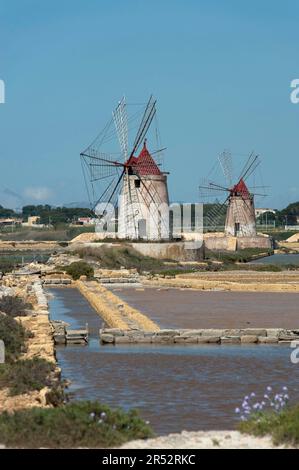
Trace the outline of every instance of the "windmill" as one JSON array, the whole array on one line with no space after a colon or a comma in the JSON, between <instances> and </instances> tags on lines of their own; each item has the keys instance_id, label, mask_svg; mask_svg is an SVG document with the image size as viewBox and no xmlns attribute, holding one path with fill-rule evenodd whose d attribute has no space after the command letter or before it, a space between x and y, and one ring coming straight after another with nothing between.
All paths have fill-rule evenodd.
<instances>
[{"instance_id":1,"label":"windmill","mask_svg":"<svg viewBox=\"0 0 299 470\"><path fill-rule=\"evenodd\" d=\"M255 177L256 170L260 164L260 160L259 156L252 152L247 159L237 179L233 179L232 155L225 150L218 158L217 166L220 167L224 181L223 185L210 180L205 180L200 187L200 191L202 198L208 198L209 202L205 217L205 225L209 230L214 231L218 227L224 224L224 231L225 235L240 237L245 237L256 236L256 225L254 203L254 196L267 196L264 194L253 192L252 189L261 188L265 186L249 186L248 181L250 177ZM224 196L224 200L221 204L219 200L219 195ZM218 198L212 203L210 202L213 196Z\"/></svg>"},{"instance_id":2,"label":"windmill","mask_svg":"<svg viewBox=\"0 0 299 470\"><path fill-rule=\"evenodd\" d=\"M124 97L112 113L112 118L105 128L87 149L80 154L85 179L92 207L96 212L99 220L106 224L108 219L114 214L114 208L117 207L117 238L157 240L169 238L169 222L167 178L167 173L162 171L159 156L165 149L158 149L150 154L147 144L147 136L156 115L156 100L151 96L142 111L141 120L138 112L129 117L127 111L128 106ZM111 150L105 152L105 146L114 144L117 136L119 148L115 153ZM130 146L129 140L129 126L137 129L137 134ZM159 136L156 128L156 140L159 145Z\"/></svg>"}]
</instances>

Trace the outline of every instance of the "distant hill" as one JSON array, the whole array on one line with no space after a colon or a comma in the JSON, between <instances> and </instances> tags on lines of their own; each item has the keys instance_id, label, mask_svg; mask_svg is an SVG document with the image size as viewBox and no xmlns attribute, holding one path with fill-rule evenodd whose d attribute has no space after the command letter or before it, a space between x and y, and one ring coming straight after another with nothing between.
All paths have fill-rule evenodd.
<instances>
[{"instance_id":1,"label":"distant hill","mask_svg":"<svg viewBox=\"0 0 299 470\"><path fill-rule=\"evenodd\" d=\"M90 208L90 203L86 201L83 201L79 202L73 202L64 204L61 206L68 208Z\"/></svg>"}]
</instances>

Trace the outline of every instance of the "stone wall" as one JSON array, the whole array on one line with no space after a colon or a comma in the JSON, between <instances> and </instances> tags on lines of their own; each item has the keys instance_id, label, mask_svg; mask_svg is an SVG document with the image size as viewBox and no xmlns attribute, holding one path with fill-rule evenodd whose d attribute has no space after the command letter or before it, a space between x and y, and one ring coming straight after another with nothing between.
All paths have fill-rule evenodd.
<instances>
[{"instance_id":1,"label":"stone wall","mask_svg":"<svg viewBox=\"0 0 299 470\"><path fill-rule=\"evenodd\" d=\"M116 328L106 328L100 330L100 339L103 344L127 344L131 343L166 344L170 345L179 344L263 344L267 343L271 344L289 342L295 340L299 341L299 329L290 330L284 329L255 328L235 329L195 329L191 330L183 329L162 329L156 332L145 332L141 330L123 330Z\"/></svg>"},{"instance_id":2,"label":"stone wall","mask_svg":"<svg viewBox=\"0 0 299 470\"><path fill-rule=\"evenodd\" d=\"M246 236L241 237L223 236L212 236L210 233L207 237L205 233L204 238L204 246L206 249L213 250L233 251L245 249L250 248L271 249L273 246L273 242L271 237L261 235L253 236L246 237Z\"/></svg>"},{"instance_id":3,"label":"stone wall","mask_svg":"<svg viewBox=\"0 0 299 470\"><path fill-rule=\"evenodd\" d=\"M154 243L146 242L148 243L129 243L133 248L140 253L145 256L149 256L153 258L180 261L201 261L204 257L204 248L198 243L190 241L184 242L176 242Z\"/></svg>"}]
</instances>

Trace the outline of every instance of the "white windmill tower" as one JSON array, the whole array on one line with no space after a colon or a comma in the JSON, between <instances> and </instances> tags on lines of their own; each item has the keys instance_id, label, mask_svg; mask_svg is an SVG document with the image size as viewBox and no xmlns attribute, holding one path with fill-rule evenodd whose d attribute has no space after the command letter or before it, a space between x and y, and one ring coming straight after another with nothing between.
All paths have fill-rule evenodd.
<instances>
[{"instance_id":1,"label":"white windmill tower","mask_svg":"<svg viewBox=\"0 0 299 470\"><path fill-rule=\"evenodd\" d=\"M107 215L105 208L111 207L111 203L115 204L114 199L118 198L118 238L129 239L161 240L169 238L169 202L167 184L167 173L161 171L159 163L155 161L152 155L161 152L164 148L150 154L147 147L146 136L156 113L156 101L151 96L144 110L132 148L129 153L129 140L128 123L132 121L127 117L127 107L124 97L119 103L117 107L113 112L113 121L121 150L120 156L116 160L111 153L102 153L96 146L100 140L99 147L105 142L111 140L113 133L110 128L111 122L106 128L104 134L99 136L85 151L80 154L91 185L94 198L94 206L100 204L104 208L99 216ZM98 198L95 191L95 183L100 183L106 186Z\"/></svg>"}]
</instances>

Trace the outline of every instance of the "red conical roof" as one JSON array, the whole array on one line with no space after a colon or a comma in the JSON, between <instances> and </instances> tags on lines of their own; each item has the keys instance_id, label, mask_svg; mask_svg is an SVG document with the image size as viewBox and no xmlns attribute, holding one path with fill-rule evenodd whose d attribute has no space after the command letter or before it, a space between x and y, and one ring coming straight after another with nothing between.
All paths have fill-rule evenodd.
<instances>
[{"instance_id":1,"label":"red conical roof","mask_svg":"<svg viewBox=\"0 0 299 470\"><path fill-rule=\"evenodd\" d=\"M245 198L249 198L250 197L250 193L243 179L241 178L239 182L234 186L230 189L231 195L240 195Z\"/></svg>"},{"instance_id":2,"label":"red conical roof","mask_svg":"<svg viewBox=\"0 0 299 470\"><path fill-rule=\"evenodd\" d=\"M128 161L127 160L127 165L132 167L138 174L143 175L161 175L161 172L154 160L150 154L146 146L146 142L144 142L144 145L138 157L133 157L135 156L130 157Z\"/></svg>"}]
</instances>

